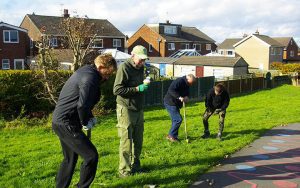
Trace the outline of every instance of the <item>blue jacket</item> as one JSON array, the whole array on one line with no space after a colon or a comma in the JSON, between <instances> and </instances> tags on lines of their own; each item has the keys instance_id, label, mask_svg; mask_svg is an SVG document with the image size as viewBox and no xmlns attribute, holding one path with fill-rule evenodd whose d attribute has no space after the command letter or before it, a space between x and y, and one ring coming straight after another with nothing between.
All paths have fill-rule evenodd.
<instances>
[{"instance_id":1,"label":"blue jacket","mask_svg":"<svg viewBox=\"0 0 300 188\"><path fill-rule=\"evenodd\" d=\"M179 97L184 97L189 96L189 86L185 75L182 77L178 78L172 82L169 88L168 89L167 93L164 98L164 102L169 105L174 106L178 106L176 107L180 108L184 105L183 104L179 99Z\"/></svg>"}]
</instances>

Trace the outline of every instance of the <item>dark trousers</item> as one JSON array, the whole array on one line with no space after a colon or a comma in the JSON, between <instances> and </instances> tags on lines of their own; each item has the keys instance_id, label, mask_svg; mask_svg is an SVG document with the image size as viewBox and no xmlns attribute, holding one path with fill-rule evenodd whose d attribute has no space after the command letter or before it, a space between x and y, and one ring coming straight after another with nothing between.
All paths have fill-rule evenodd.
<instances>
[{"instance_id":1,"label":"dark trousers","mask_svg":"<svg viewBox=\"0 0 300 188\"><path fill-rule=\"evenodd\" d=\"M204 133L209 133L209 127L208 120L210 117L215 111L215 109L211 109L207 108L204 113L203 116ZM224 128L224 124L226 112L226 110L223 110L218 113L219 117L219 133L222 134Z\"/></svg>"},{"instance_id":2,"label":"dark trousers","mask_svg":"<svg viewBox=\"0 0 300 188\"><path fill-rule=\"evenodd\" d=\"M169 135L175 138L179 137L178 136L178 129L179 129L182 122L182 117L181 117L179 108L176 106L172 106L165 103L164 102L165 107L167 110L170 116L172 121L172 125L170 131L169 130Z\"/></svg>"},{"instance_id":3,"label":"dark trousers","mask_svg":"<svg viewBox=\"0 0 300 188\"><path fill-rule=\"evenodd\" d=\"M52 124L54 132L58 135L61 145L63 153L64 158L61 164L60 168L56 177L56 188L64 188L69 186L71 181L75 166L76 166L78 155L83 158L83 162L81 165L80 175L80 179L77 186L81 188L81 187L85 188L89 186L92 182L95 176L97 168L98 158L98 153L95 147L88 138L82 131L80 128L75 127L68 125L60 125Z\"/></svg>"}]
</instances>

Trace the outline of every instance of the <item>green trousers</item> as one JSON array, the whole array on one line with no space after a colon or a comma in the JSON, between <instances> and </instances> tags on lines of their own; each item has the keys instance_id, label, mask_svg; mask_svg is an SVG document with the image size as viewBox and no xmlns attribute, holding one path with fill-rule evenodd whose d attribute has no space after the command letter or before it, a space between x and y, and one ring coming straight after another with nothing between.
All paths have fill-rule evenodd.
<instances>
[{"instance_id":1,"label":"green trousers","mask_svg":"<svg viewBox=\"0 0 300 188\"><path fill-rule=\"evenodd\" d=\"M118 136L120 137L119 156L119 173L124 175L128 175L140 169L140 156L142 148L143 139L144 125L144 115L143 110L139 111L135 111L129 110L127 108L117 104L117 118L118 122L117 126L118 130Z\"/></svg>"}]
</instances>

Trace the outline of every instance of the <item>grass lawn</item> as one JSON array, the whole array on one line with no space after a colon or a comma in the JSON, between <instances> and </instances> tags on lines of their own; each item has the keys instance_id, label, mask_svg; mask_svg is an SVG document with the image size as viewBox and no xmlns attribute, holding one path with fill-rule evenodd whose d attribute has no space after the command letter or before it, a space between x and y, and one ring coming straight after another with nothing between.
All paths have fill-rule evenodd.
<instances>
[{"instance_id":1,"label":"grass lawn","mask_svg":"<svg viewBox=\"0 0 300 188\"><path fill-rule=\"evenodd\" d=\"M142 187L147 184L157 184L161 187L186 187L190 184L200 175L223 159L225 155L231 154L248 144L268 130L275 126L295 122L300 122L300 89L292 86L282 86L275 89L262 91L243 96L232 98L225 121L224 141L220 142L215 139L218 128L218 116L211 116L210 123L212 137L207 140L200 139L203 129L201 115L204 111L204 102L189 104L187 108L187 118L188 132L191 139L191 144L184 143L184 126L180 127L179 138L183 139L182 143L169 143L165 138L170 127L170 120L165 109L160 107L146 108L145 115L144 147L141 158L142 166L148 168L149 172L140 174L124 179L118 179L118 149L119 141L117 134L115 114L101 118L101 122L92 132L92 141L96 146L100 156L96 178L91 187ZM8 129L0 129L0 187L54 187L55 176L62 158L61 148L57 136L53 134L50 127L44 127ZM78 182L81 159L79 161L72 181L72 185Z\"/></svg>"}]
</instances>

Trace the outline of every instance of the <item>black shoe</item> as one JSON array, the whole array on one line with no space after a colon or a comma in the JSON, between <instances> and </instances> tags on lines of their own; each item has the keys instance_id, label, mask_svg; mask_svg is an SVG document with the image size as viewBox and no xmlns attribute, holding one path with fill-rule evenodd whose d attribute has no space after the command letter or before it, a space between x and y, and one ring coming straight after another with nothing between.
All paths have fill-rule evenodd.
<instances>
[{"instance_id":1,"label":"black shoe","mask_svg":"<svg viewBox=\"0 0 300 188\"><path fill-rule=\"evenodd\" d=\"M216 137L219 141L222 141L222 134L220 133L218 133Z\"/></svg>"},{"instance_id":2,"label":"black shoe","mask_svg":"<svg viewBox=\"0 0 300 188\"><path fill-rule=\"evenodd\" d=\"M205 132L201 137L202 139L206 139L210 137L210 133L209 132Z\"/></svg>"}]
</instances>

